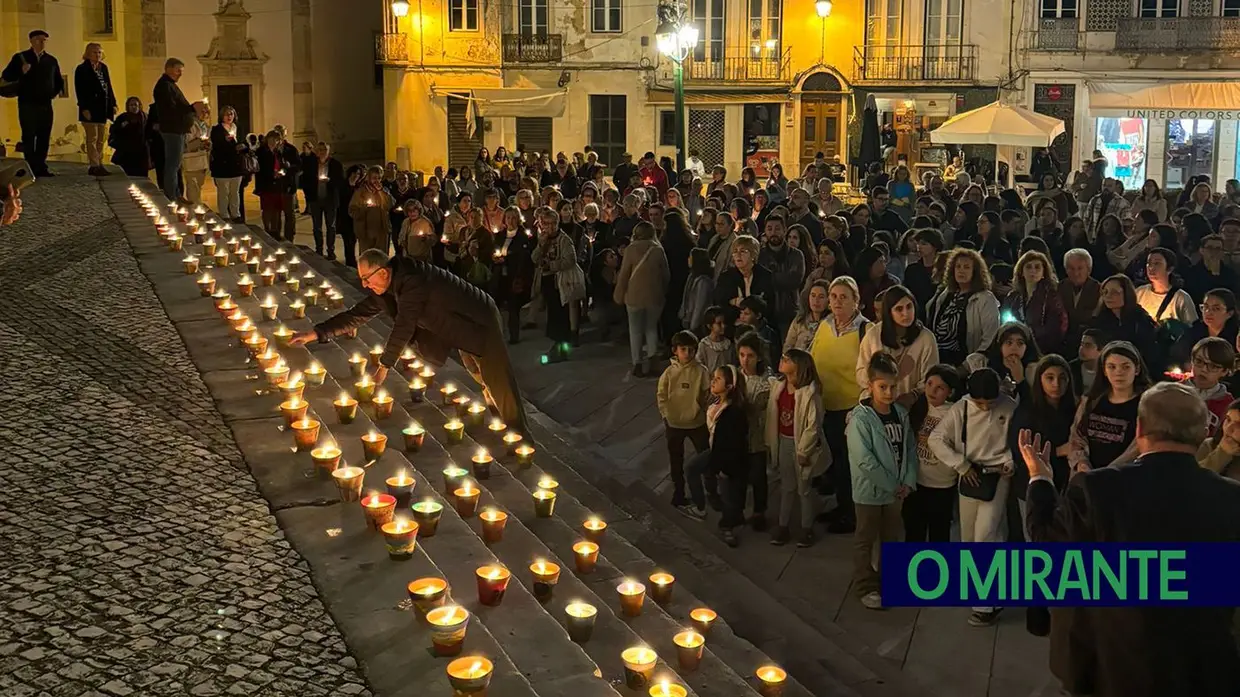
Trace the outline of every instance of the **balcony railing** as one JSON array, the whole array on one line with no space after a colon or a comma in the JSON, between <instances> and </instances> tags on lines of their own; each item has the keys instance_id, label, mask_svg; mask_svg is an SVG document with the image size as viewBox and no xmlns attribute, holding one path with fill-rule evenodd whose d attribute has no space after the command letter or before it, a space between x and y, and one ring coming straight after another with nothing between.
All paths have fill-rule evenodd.
<instances>
[{"instance_id":1,"label":"balcony railing","mask_svg":"<svg viewBox=\"0 0 1240 697\"><path fill-rule=\"evenodd\" d=\"M855 48L855 80L859 82L880 83L907 82L973 82L977 77L977 46L966 44L945 44L941 45L897 45L859 46Z\"/></svg>"},{"instance_id":2,"label":"balcony railing","mask_svg":"<svg viewBox=\"0 0 1240 697\"><path fill-rule=\"evenodd\" d=\"M377 64L400 64L409 62L409 57L407 35L403 33L381 33L375 35L375 55Z\"/></svg>"},{"instance_id":3,"label":"balcony railing","mask_svg":"<svg viewBox=\"0 0 1240 697\"><path fill-rule=\"evenodd\" d=\"M563 57L563 34L503 34L502 39L503 62L508 63L537 63L560 62Z\"/></svg>"},{"instance_id":4,"label":"balcony railing","mask_svg":"<svg viewBox=\"0 0 1240 697\"><path fill-rule=\"evenodd\" d=\"M684 64L684 78L686 82L717 82L721 83L786 82L791 80L791 49L786 49L781 53L774 50L763 49L758 52L746 51L743 47L733 50L725 50L723 56L714 57L706 53L702 59L697 59L691 54Z\"/></svg>"},{"instance_id":5,"label":"balcony railing","mask_svg":"<svg viewBox=\"0 0 1240 697\"><path fill-rule=\"evenodd\" d=\"M1080 19L1074 18L1039 18L1031 49L1044 51L1075 51L1081 48Z\"/></svg>"},{"instance_id":6,"label":"balcony railing","mask_svg":"<svg viewBox=\"0 0 1240 697\"><path fill-rule=\"evenodd\" d=\"M1116 49L1126 51L1157 52L1178 52L1235 51L1240 50L1240 17L1180 17L1176 18L1122 18L1118 20L1116 39Z\"/></svg>"}]
</instances>

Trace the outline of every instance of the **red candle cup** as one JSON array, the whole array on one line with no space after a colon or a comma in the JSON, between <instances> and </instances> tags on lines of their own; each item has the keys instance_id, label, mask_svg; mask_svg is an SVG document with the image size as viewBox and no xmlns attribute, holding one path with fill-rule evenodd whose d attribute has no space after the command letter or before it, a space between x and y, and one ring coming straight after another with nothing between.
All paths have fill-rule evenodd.
<instances>
[{"instance_id":1,"label":"red candle cup","mask_svg":"<svg viewBox=\"0 0 1240 697\"><path fill-rule=\"evenodd\" d=\"M487 565L476 569L478 598L481 604L488 606L497 606L501 604L507 587L511 578L511 573L504 567L497 565Z\"/></svg>"},{"instance_id":2,"label":"red candle cup","mask_svg":"<svg viewBox=\"0 0 1240 697\"><path fill-rule=\"evenodd\" d=\"M371 494L361 499L361 505L366 518L368 528L375 531L380 531L383 525L393 520L396 506L396 498L387 494Z\"/></svg>"}]
</instances>

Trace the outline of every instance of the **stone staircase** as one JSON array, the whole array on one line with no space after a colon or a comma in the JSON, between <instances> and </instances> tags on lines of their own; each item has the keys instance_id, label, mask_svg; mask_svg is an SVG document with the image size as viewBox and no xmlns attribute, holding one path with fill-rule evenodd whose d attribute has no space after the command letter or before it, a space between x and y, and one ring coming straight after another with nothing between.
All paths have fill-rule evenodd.
<instances>
[{"instance_id":1,"label":"stone staircase","mask_svg":"<svg viewBox=\"0 0 1240 697\"><path fill-rule=\"evenodd\" d=\"M209 272L296 374L318 361L327 373L322 385L305 387L308 417L321 423L318 444L333 443L342 451L341 465L365 467L364 491L385 492L385 479L403 472L416 480L412 501L434 500L444 505L437 533L420 539L411 560L389 560L380 533L367 529L361 505L340 500L334 481L316 472L308 450L298 451L279 407L285 396L269 385L230 324L182 269L182 256L202 249L186 236L184 252L172 252L128 193L126 180L103 185L141 264L174 321L225 420L229 422L261 491L270 501L289 540L309 563L320 592L378 695L432 695L452 693L445 670L450 659L432 657L429 631L410 608L405 585L416 578L437 577L449 582L451 601L471 612L464 654L485 656L495 664L490 693L502 697L593 697L648 694L624 685L623 649L647 645L660 656L656 676L702 697L751 697L762 689L755 669L776 662L732 631L723 612L708 633L700 667L682 670L672 637L690 626L689 611L706 606L680 578L666 603L647 597L639 617L623 615L616 586L628 578L644 583L659 566L622 535L628 516L578 477L560 481L552 517L536 517L533 495L549 471L565 471L564 463L537 442L533 465L522 466L487 424L467 426L461 443L448 442L443 425L459 415L441 402L439 388L448 382L480 403L479 388L450 367L435 377L423 401L412 401L407 376L391 370L382 388L397 399L390 416L378 419L373 406L360 406L353 423L340 423L332 402L343 392L356 396L348 358L384 344L386 336L364 326L354 338L296 348L278 345L273 332L280 324L299 332L340 310L320 303L307 308L305 319L291 319L289 303L326 279L313 270L295 294L282 285L255 287L251 297L240 296L236 280L248 270L240 263L214 269L204 256L201 271ZM470 478L481 491L479 510L490 507L509 514L501 541L484 542L479 517L458 515L442 472L450 464L471 470L471 458L483 448L494 457L489 478ZM581 523L593 516L608 521L596 567L591 573L577 573L573 545L585 538ZM475 568L498 562L513 574L501 606L483 606L476 592ZM584 601L598 610L590 640L575 644L567 635L565 606ZM556 563L563 570L550 600L536 599L530 565L538 559ZM363 453L362 437L370 432L387 435L386 451L369 461ZM416 422L427 432L421 449L406 451L402 430ZM808 689L790 675L782 694L797 697L829 692ZM279 304L277 321L263 321L259 303L270 294ZM262 243L264 257L277 251L271 241L253 231L235 230ZM349 307L360 296L330 277ZM162 201L154 186L143 185L144 192ZM296 276L306 275L309 264L303 262ZM289 248L285 260L301 255Z\"/></svg>"}]
</instances>

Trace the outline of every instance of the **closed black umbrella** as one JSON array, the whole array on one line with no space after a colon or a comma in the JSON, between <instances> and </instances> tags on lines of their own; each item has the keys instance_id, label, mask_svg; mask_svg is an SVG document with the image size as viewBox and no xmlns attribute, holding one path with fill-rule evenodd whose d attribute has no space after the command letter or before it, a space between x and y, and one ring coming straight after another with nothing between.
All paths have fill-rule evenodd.
<instances>
[{"instance_id":1,"label":"closed black umbrella","mask_svg":"<svg viewBox=\"0 0 1240 697\"><path fill-rule=\"evenodd\" d=\"M867 96L862 116L862 126L859 159L863 178L870 164L882 160L882 152L879 133L877 105L873 94Z\"/></svg>"}]
</instances>

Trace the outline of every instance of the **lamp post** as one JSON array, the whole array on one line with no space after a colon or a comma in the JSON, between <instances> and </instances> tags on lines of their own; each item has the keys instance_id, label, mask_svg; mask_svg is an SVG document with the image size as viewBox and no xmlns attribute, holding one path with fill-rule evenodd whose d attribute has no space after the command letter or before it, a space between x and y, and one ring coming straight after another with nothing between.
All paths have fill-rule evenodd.
<instances>
[{"instance_id":1,"label":"lamp post","mask_svg":"<svg viewBox=\"0 0 1240 697\"><path fill-rule=\"evenodd\" d=\"M820 59L819 64L825 64L825 23L832 10L832 4L831 0L818 0L815 4L816 12L820 19L821 29L822 33L820 43Z\"/></svg>"},{"instance_id":2,"label":"lamp post","mask_svg":"<svg viewBox=\"0 0 1240 697\"><path fill-rule=\"evenodd\" d=\"M392 15L397 18L401 18L406 17L410 9L410 4L405 0L394 0L391 4Z\"/></svg>"},{"instance_id":3,"label":"lamp post","mask_svg":"<svg viewBox=\"0 0 1240 697\"><path fill-rule=\"evenodd\" d=\"M659 23L655 33L658 50L672 61L674 68L674 111L676 158L677 172L685 168L686 149L683 64L698 41L698 30L692 23L685 21L685 8L677 1L660 3L657 13Z\"/></svg>"}]
</instances>

